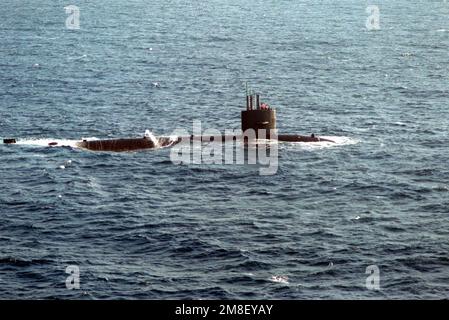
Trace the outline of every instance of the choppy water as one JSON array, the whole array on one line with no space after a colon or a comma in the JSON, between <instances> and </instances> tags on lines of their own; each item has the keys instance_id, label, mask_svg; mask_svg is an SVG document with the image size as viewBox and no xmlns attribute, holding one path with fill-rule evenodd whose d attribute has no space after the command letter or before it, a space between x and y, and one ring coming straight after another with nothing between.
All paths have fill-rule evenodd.
<instances>
[{"instance_id":1,"label":"choppy water","mask_svg":"<svg viewBox=\"0 0 449 320\"><path fill-rule=\"evenodd\" d=\"M297 1L144 1L73 1L80 9L80 30L65 29L65 1L35 0L2 0L0 7L0 138L17 137L23 144L12 146L0 145L0 298L287 298L447 298L449 293L449 226L448 113L449 3L442 1ZM110 138L142 135L147 128L157 135L169 134L178 128L190 129L194 119L201 119L205 128L239 128L239 112L243 106L245 80L261 92L278 111L278 126L282 132L315 133L339 138L338 146L295 144L279 145L279 170L275 176L260 176L256 166L219 165L175 166L169 159L170 149L122 154L86 152L69 146L82 137ZM367 4L379 4L381 14L380 31L366 31ZM67 291L65 267L77 264L81 273L81 290ZM369 291L365 286L367 266L376 264L380 270L380 291ZM44 145L58 138L69 147L48 148Z\"/></svg>"}]
</instances>

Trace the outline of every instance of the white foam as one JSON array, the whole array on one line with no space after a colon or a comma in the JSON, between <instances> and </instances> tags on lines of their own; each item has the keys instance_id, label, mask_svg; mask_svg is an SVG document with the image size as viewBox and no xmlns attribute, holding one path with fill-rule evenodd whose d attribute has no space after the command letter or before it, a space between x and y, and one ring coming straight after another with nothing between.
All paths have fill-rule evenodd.
<instances>
[{"instance_id":1,"label":"white foam","mask_svg":"<svg viewBox=\"0 0 449 320\"><path fill-rule=\"evenodd\" d=\"M272 277L271 275L270 281L278 283L287 284L289 284L289 280L287 276L279 275L273 275Z\"/></svg>"},{"instance_id":2,"label":"white foam","mask_svg":"<svg viewBox=\"0 0 449 320\"><path fill-rule=\"evenodd\" d=\"M91 141L102 140L96 137L82 137L81 140L84 141L84 140L89 141Z\"/></svg>"},{"instance_id":3,"label":"white foam","mask_svg":"<svg viewBox=\"0 0 449 320\"><path fill-rule=\"evenodd\" d=\"M179 137L175 135L172 135L168 137L169 139L169 143L164 147L169 147L173 145L174 143L178 141Z\"/></svg>"},{"instance_id":4,"label":"white foam","mask_svg":"<svg viewBox=\"0 0 449 320\"><path fill-rule=\"evenodd\" d=\"M348 137L342 136L320 136L320 138L327 139L334 142L325 141L315 142L282 142L285 144L298 147L302 149L311 150L319 149L332 148L349 145L353 145L359 143L360 141L356 139Z\"/></svg>"},{"instance_id":5,"label":"white foam","mask_svg":"<svg viewBox=\"0 0 449 320\"><path fill-rule=\"evenodd\" d=\"M38 146L43 147L67 147L78 148L77 143L82 142L79 140L55 139L50 139L46 138L38 139L30 138L32 139L20 139L15 143L18 145ZM57 143L57 144L53 146L49 146L50 143Z\"/></svg>"},{"instance_id":6,"label":"white foam","mask_svg":"<svg viewBox=\"0 0 449 320\"><path fill-rule=\"evenodd\" d=\"M284 146L310 150L329 148L333 148L341 146L352 145L359 143L360 141L353 138L341 136L321 136L321 138L332 140L333 142L324 141L318 142L280 142L272 140L256 140L260 144L279 144L279 147ZM99 140L95 137L91 137L89 138L83 138L79 140L59 139L39 138L19 139L15 144L20 145L46 147L65 147L78 148L78 144L84 140L92 141L93 140ZM160 147L159 140L154 134L147 130L144 135L154 143L156 147ZM178 136L173 135L169 137L170 143L163 147L170 147L178 140ZM56 145L50 146L49 143L56 143ZM194 146L200 147L198 145L194 144Z\"/></svg>"},{"instance_id":7,"label":"white foam","mask_svg":"<svg viewBox=\"0 0 449 320\"><path fill-rule=\"evenodd\" d=\"M155 148L159 147L159 141L155 135L149 130L146 130L144 136L152 142L153 142Z\"/></svg>"},{"instance_id":8,"label":"white foam","mask_svg":"<svg viewBox=\"0 0 449 320\"><path fill-rule=\"evenodd\" d=\"M320 138L322 138L334 141L335 142L330 144L333 144L334 146L345 145L351 145L356 144L360 142L358 139L350 138L352 137L340 136L323 136Z\"/></svg>"}]
</instances>

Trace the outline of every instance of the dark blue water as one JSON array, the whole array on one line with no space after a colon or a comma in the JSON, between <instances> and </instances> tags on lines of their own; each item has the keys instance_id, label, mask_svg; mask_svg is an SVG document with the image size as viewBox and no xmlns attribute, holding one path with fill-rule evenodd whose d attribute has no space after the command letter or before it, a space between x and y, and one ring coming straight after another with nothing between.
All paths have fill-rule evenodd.
<instances>
[{"instance_id":1,"label":"dark blue water","mask_svg":"<svg viewBox=\"0 0 449 320\"><path fill-rule=\"evenodd\" d=\"M362 1L242 1L98 1L2 0L0 7L0 138L17 137L23 144L8 146L0 143L0 298L84 298L88 299L247 298L303 299L340 298L447 298L449 293L449 204L448 129L449 3L435 0L366 2ZM170 160L170 149L131 153L93 153L70 147L46 148L46 142L56 139L75 141L85 137L104 138L138 136L148 129L161 136L180 128L191 130L192 120L201 119L204 128L239 128L246 80L278 111L278 128L285 132L334 136L339 143L333 147L287 144L279 144L279 169L275 176L260 176L257 165L174 165ZM365 26L367 4L378 4L381 12L380 31L368 31ZM67 30L65 8L69 3L80 7L80 30ZM380 291L367 290L365 269L372 264L380 268ZM72 264L80 267L80 290L67 290L65 269Z\"/></svg>"}]
</instances>

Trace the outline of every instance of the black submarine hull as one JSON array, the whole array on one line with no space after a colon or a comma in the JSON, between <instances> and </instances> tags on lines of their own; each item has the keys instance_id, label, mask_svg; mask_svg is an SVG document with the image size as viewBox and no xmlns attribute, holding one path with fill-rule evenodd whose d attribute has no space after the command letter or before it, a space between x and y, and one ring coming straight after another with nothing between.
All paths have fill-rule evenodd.
<instances>
[{"instance_id":1,"label":"black submarine hull","mask_svg":"<svg viewBox=\"0 0 449 320\"><path fill-rule=\"evenodd\" d=\"M248 141L247 138L240 136L229 136L225 135L219 136L195 136L191 136L179 137L174 140L169 137L163 137L157 138L157 144L147 138L137 138L117 139L101 140L83 141L78 143L77 146L81 148L94 151L125 152L159 148L160 147L168 147L179 143L182 141L202 141L204 142L219 141L223 142L244 139L244 143ZM329 142L334 143L334 141L318 137L312 137L297 135L280 135L276 138L272 138L268 140L275 140L283 142Z\"/></svg>"},{"instance_id":2,"label":"black submarine hull","mask_svg":"<svg viewBox=\"0 0 449 320\"><path fill-rule=\"evenodd\" d=\"M84 141L77 143L77 147L93 151L100 151L123 152L148 149L153 149L159 147L165 147L179 142L179 139L175 141L168 137L162 137L157 139L156 143L150 139L146 138L133 138L119 139L97 140Z\"/></svg>"}]
</instances>

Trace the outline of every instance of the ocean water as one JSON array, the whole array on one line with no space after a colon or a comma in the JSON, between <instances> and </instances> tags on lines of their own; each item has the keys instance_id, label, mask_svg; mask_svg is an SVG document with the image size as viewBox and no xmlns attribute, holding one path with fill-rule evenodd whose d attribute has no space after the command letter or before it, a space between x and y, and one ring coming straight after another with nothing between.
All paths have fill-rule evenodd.
<instances>
[{"instance_id":1,"label":"ocean water","mask_svg":"<svg viewBox=\"0 0 449 320\"><path fill-rule=\"evenodd\" d=\"M16 137L21 144L0 146L0 299L176 299L180 298L203 299L441 299L449 296L449 142L448 131L449 3L442 0L391 1L321 0L143 1L99 1L1 0L0 11L0 138ZM337 145L279 144L279 169L274 176L261 176L256 165L175 165L170 161L170 148L130 153L93 153L73 147L82 137L103 138L142 136L147 129L157 135L169 135L177 129L191 130L193 120L201 120L204 128L239 128L246 81L278 112L278 129L283 133L317 134L334 138ZM379 5L381 30L367 30L367 5ZM65 5L79 6L80 30L67 29ZM80 268L80 290L67 290L67 266ZM379 290L368 290L366 269L373 264L379 268ZM58 140L64 147L47 148L48 142Z\"/></svg>"}]
</instances>

